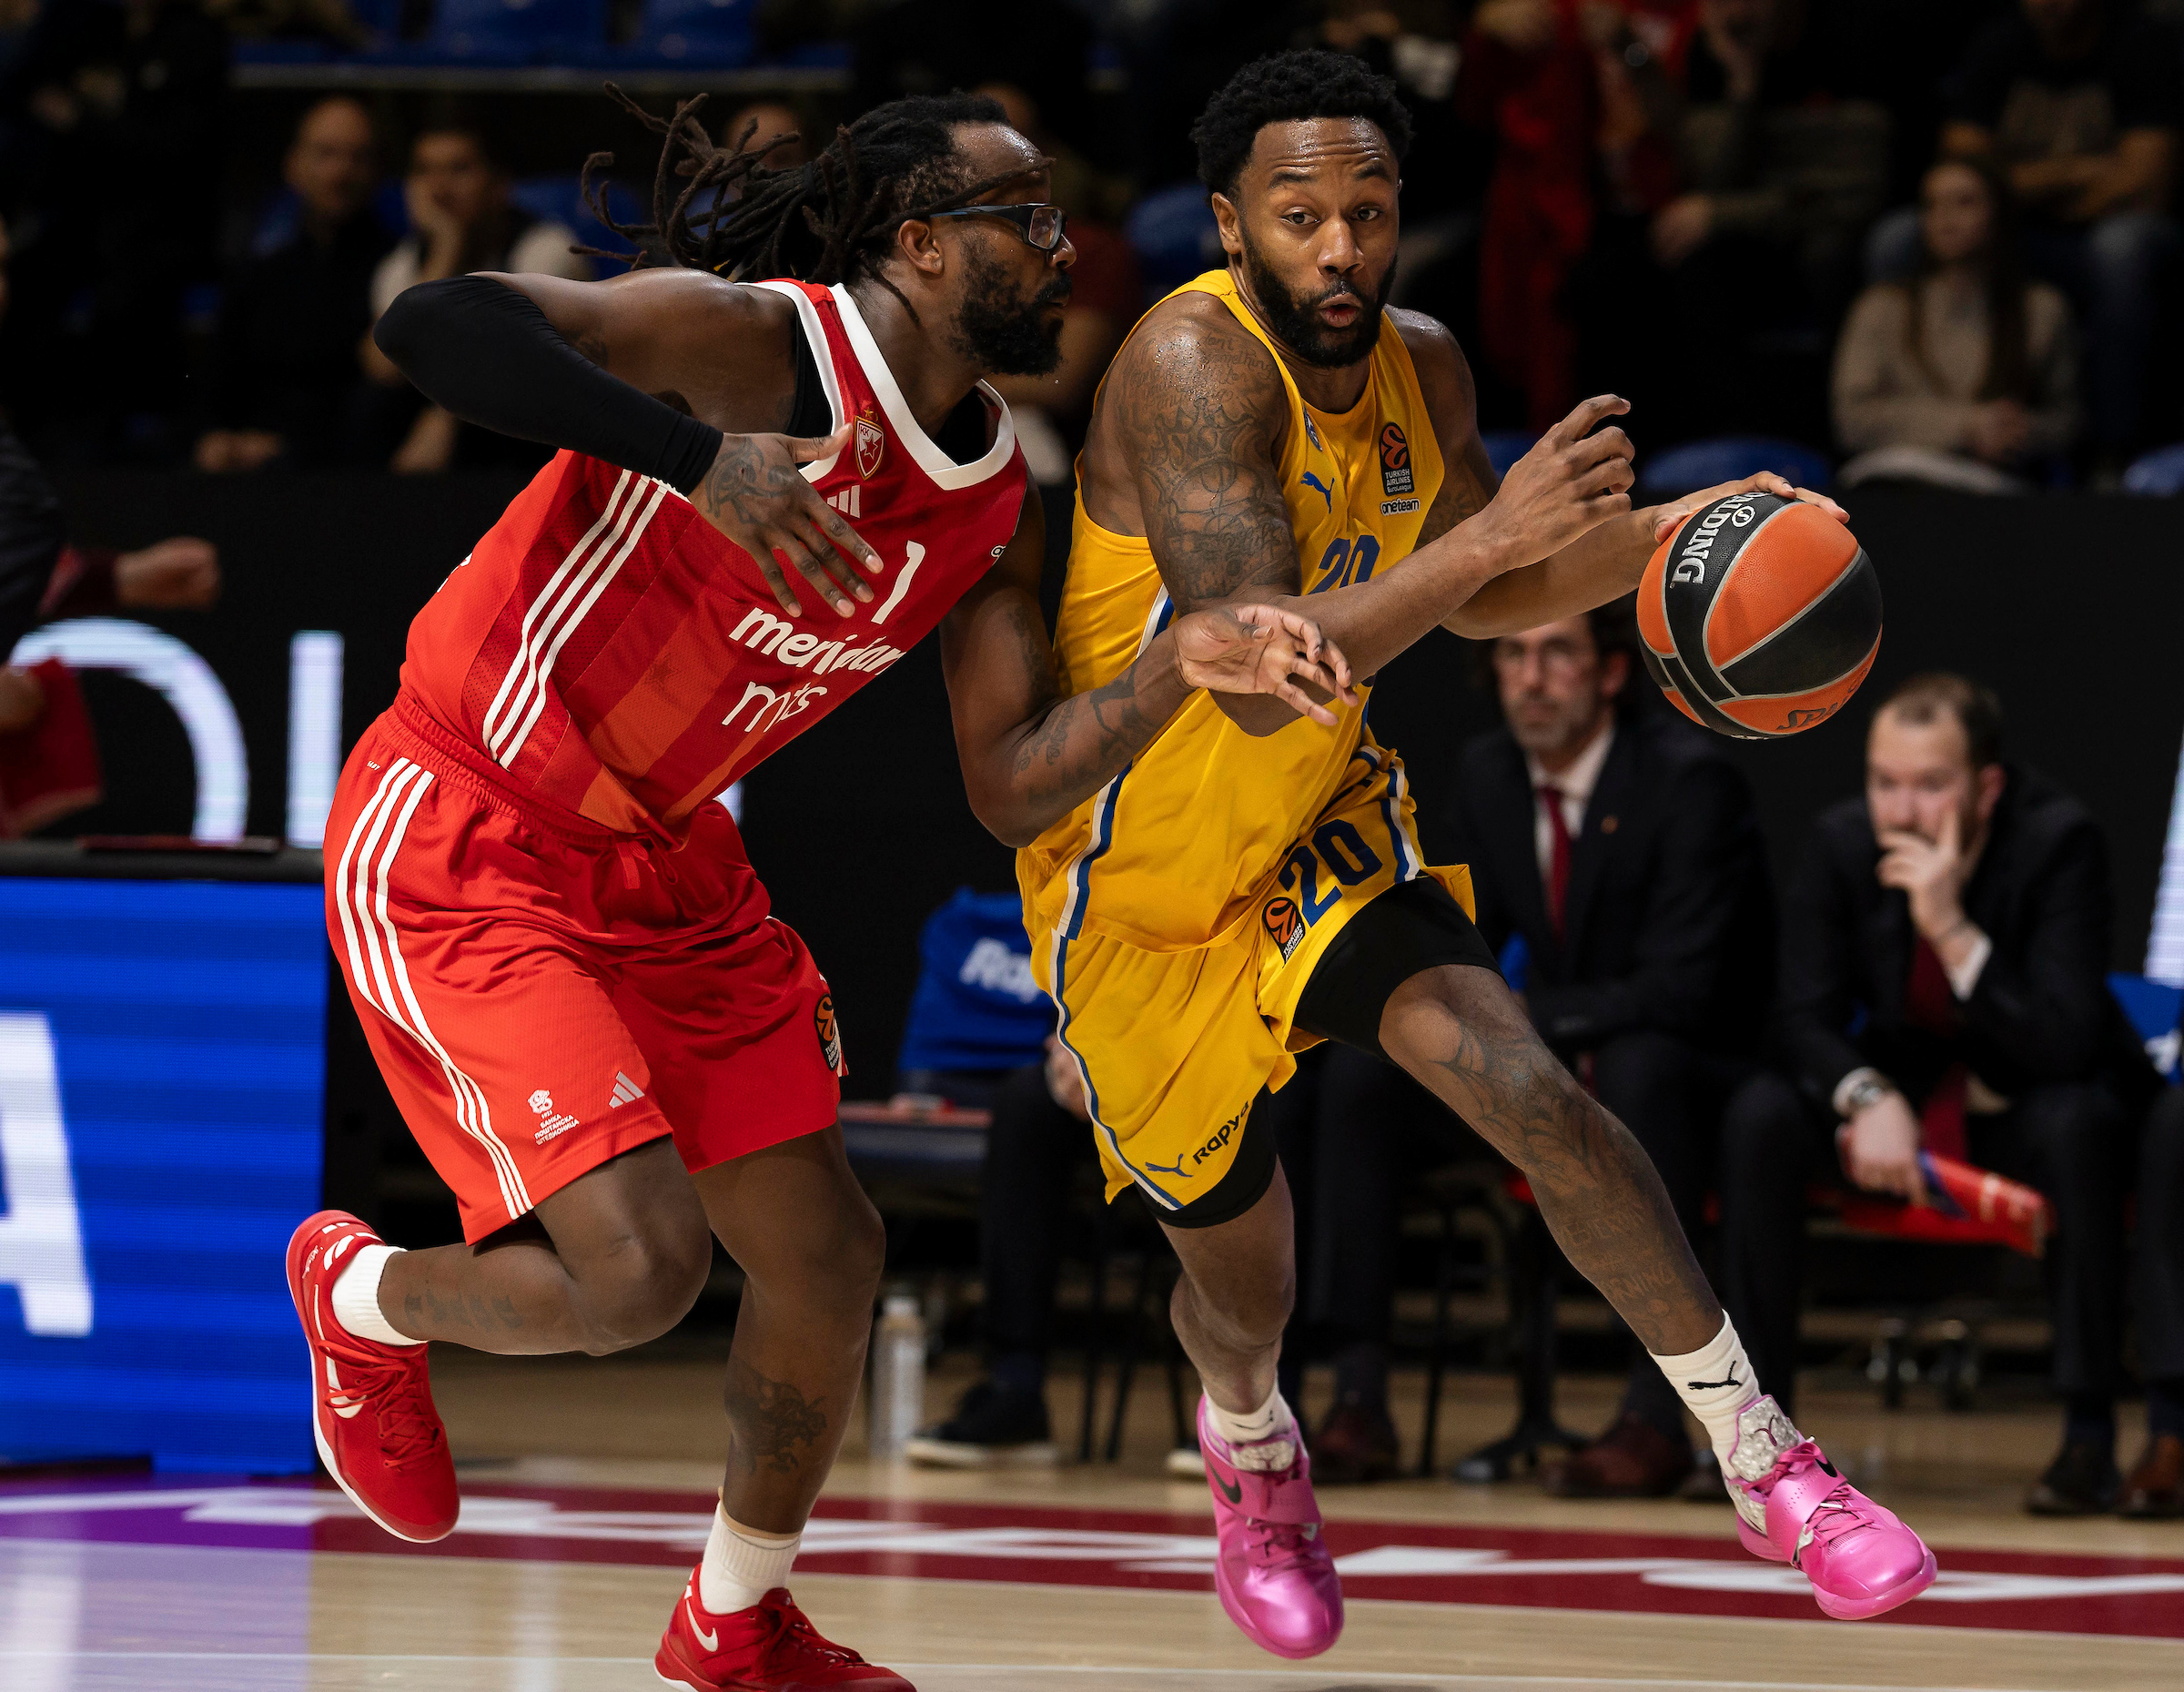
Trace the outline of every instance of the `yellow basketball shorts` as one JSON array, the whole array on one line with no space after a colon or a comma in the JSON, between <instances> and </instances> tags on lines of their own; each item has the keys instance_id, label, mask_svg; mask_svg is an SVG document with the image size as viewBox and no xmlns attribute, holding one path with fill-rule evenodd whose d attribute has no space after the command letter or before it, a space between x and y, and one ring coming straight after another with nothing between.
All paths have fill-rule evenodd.
<instances>
[{"instance_id":1,"label":"yellow basketball shorts","mask_svg":"<svg viewBox=\"0 0 2184 1692\"><path fill-rule=\"evenodd\" d=\"M1362 748L1359 756L1362 778L1340 793L1300 838L1255 898L1252 918L1229 937L1200 949L1156 953L1100 935L1033 935L1034 975L1060 1008L1058 1036L1081 1069L1109 1201L1134 1182L1157 1211L1179 1210L1213 1189L1234 1161L1251 1104L1262 1088L1283 1086L1296 1070L1293 1054L1319 1043L1319 1037L1294 1027L1298 1006L1314 969L1344 928L1379 895L1423 875L1440 882L1469 915L1476 915L1468 868L1424 865L1400 762L1382 748Z\"/></svg>"}]
</instances>

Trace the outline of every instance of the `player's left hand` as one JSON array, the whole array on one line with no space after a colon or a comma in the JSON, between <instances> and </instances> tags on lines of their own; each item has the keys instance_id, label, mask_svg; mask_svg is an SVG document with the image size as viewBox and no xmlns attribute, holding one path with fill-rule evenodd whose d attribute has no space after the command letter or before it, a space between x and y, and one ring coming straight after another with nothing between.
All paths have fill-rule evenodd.
<instances>
[{"instance_id":1,"label":"player's left hand","mask_svg":"<svg viewBox=\"0 0 2184 1692\"><path fill-rule=\"evenodd\" d=\"M1764 471L1756 475L1702 490L1651 510L1654 544L1665 540L1673 528L1692 513L1722 498L1744 492L1762 492L1815 505L1841 522L1847 523L1849 514L1838 503L1824 494L1795 486L1778 474Z\"/></svg>"},{"instance_id":2,"label":"player's left hand","mask_svg":"<svg viewBox=\"0 0 2184 1692\"><path fill-rule=\"evenodd\" d=\"M1217 692L1270 694L1323 726L1335 726L1335 715L1302 690L1306 684L1346 705L1359 704L1347 659L1311 620L1284 606L1259 602L1202 609L1179 618L1173 629L1180 674L1187 684Z\"/></svg>"}]
</instances>

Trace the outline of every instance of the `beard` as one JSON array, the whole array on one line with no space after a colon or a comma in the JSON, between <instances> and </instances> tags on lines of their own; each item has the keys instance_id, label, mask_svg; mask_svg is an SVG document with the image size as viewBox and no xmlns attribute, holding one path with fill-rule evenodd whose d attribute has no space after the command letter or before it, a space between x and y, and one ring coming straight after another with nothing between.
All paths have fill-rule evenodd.
<instances>
[{"instance_id":1,"label":"beard","mask_svg":"<svg viewBox=\"0 0 2184 1692\"><path fill-rule=\"evenodd\" d=\"M1027 298L1016 290L1006 268L985 252L966 242L966 286L950 336L956 353L995 375L1041 376L1053 372L1060 364L1060 319L1047 316L1048 307L1069 300L1072 286L1067 271L1058 270Z\"/></svg>"},{"instance_id":2,"label":"beard","mask_svg":"<svg viewBox=\"0 0 2184 1692\"><path fill-rule=\"evenodd\" d=\"M1396 275L1391 262L1374 298L1369 299L1346 282L1338 282L1320 292L1304 298L1292 294L1265 262L1247 234L1243 238L1243 259L1256 300L1273 336L1307 365L1331 370L1357 364L1370 356L1378 339L1382 315ZM1320 308L1337 299L1355 300L1362 309L1357 320L1346 329L1335 330L1325 326L1315 315Z\"/></svg>"}]
</instances>

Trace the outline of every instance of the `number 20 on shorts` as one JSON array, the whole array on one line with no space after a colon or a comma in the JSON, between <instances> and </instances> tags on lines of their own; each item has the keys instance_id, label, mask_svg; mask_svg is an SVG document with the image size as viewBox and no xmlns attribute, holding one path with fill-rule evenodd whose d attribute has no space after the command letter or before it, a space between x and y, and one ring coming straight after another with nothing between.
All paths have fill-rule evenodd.
<instances>
[{"instance_id":1,"label":"number 20 on shorts","mask_svg":"<svg viewBox=\"0 0 2184 1692\"><path fill-rule=\"evenodd\" d=\"M1314 832L1309 845L1299 844L1284 863L1279 883L1284 890L1296 895L1300 912L1308 925L1314 923L1340 897L1343 887L1360 886L1382 868L1382 861L1353 825L1339 818L1325 822ZM1320 877L1323 866L1331 873L1330 884L1322 897Z\"/></svg>"}]
</instances>

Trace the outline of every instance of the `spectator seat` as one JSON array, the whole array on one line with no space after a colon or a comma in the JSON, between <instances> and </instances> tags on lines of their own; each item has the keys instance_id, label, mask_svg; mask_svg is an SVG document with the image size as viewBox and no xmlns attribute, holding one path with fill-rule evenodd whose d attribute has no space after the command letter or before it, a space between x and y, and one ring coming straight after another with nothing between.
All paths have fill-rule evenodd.
<instances>
[{"instance_id":1,"label":"spectator seat","mask_svg":"<svg viewBox=\"0 0 2184 1692\"><path fill-rule=\"evenodd\" d=\"M1535 445L1540 436L1520 430L1482 432L1481 442L1497 477L1505 477L1513 464Z\"/></svg>"},{"instance_id":2,"label":"spectator seat","mask_svg":"<svg viewBox=\"0 0 2184 1692\"><path fill-rule=\"evenodd\" d=\"M738 66L749 62L754 51L753 26L755 0L645 0L629 52L631 58L675 66Z\"/></svg>"},{"instance_id":3,"label":"spectator seat","mask_svg":"<svg viewBox=\"0 0 2184 1692\"><path fill-rule=\"evenodd\" d=\"M1638 489L1647 498L1673 498L1700 489L1767 471L1781 474L1796 485L1824 491L1833 480L1833 466L1825 457L1808 447L1789 441L1751 436L1723 436L1687 442L1647 457L1639 467Z\"/></svg>"},{"instance_id":4,"label":"spectator seat","mask_svg":"<svg viewBox=\"0 0 2184 1692\"><path fill-rule=\"evenodd\" d=\"M2131 463L2125 471L2122 481L2123 491L2128 494L2149 497L2174 497L2184 493L2184 441L2147 451Z\"/></svg>"},{"instance_id":5,"label":"spectator seat","mask_svg":"<svg viewBox=\"0 0 2184 1692\"><path fill-rule=\"evenodd\" d=\"M1202 186L1191 181L1156 190L1144 197L1129 213L1125 228L1126 238L1138 258L1146 286L1148 304L1222 261L1217 223Z\"/></svg>"},{"instance_id":6,"label":"spectator seat","mask_svg":"<svg viewBox=\"0 0 2184 1692\"><path fill-rule=\"evenodd\" d=\"M571 175L551 175L518 178L511 186L511 198L516 206L538 218L561 224L573 231L580 244L627 251L629 245L599 221L582 195L580 177ZM612 259L592 258L591 262L596 277L620 275L625 267Z\"/></svg>"},{"instance_id":7,"label":"spectator seat","mask_svg":"<svg viewBox=\"0 0 2184 1692\"><path fill-rule=\"evenodd\" d=\"M2150 980L2141 975L2116 972L2108 977L2109 988L2145 1046L2149 1060L2164 1079L2173 1085L2179 1083L2184 1036L2179 1028L2184 1021L2184 987Z\"/></svg>"},{"instance_id":8,"label":"spectator seat","mask_svg":"<svg viewBox=\"0 0 2184 1692\"><path fill-rule=\"evenodd\" d=\"M604 49L606 35L605 0L437 0L432 28L426 46L433 56L481 64L518 64L596 58Z\"/></svg>"},{"instance_id":9,"label":"spectator seat","mask_svg":"<svg viewBox=\"0 0 2184 1692\"><path fill-rule=\"evenodd\" d=\"M897 1067L899 1082L905 1091L940 1093L971 1103L976 1078L995 1079L1028 1062L1040 1061L1055 1020L1054 1008L1032 978L1029 942L1023 928L1021 902L1015 893L983 894L961 887L929 917L921 933L919 978L908 1009Z\"/></svg>"}]
</instances>

